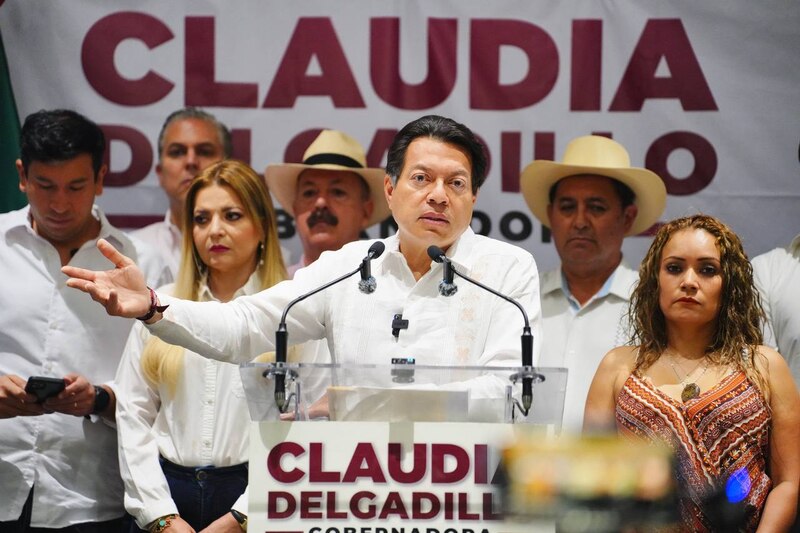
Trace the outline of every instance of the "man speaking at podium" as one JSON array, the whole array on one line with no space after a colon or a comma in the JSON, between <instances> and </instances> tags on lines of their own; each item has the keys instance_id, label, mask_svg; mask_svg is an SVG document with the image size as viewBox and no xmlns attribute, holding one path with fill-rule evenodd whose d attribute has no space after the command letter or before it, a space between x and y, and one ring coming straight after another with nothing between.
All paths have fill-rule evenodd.
<instances>
[{"instance_id":1,"label":"man speaking at podium","mask_svg":"<svg viewBox=\"0 0 800 533\"><path fill-rule=\"evenodd\" d=\"M529 316L534 336L534 364L538 361L541 325L538 271L532 255L518 247L475 234L469 226L478 192L486 177L487 158L483 146L468 127L447 118L430 115L414 120L397 133L388 152L384 191L399 231L383 241L386 251L370 262L377 286L374 291L361 291L354 279L339 283L296 304L287 315L286 324L290 344L326 337L334 363L391 363L392 358L414 357L422 365L472 365L519 366L523 319L519 309L499 297L464 281L453 296L441 296L439 289L444 264L432 262L427 250L432 244L442 249L458 271L519 302ZM375 241L357 241L331 252L324 252L317 261L297 272L296 277L253 296L242 297L228 303L183 301L150 291L136 265L104 241L97 245L116 268L104 272L65 267L69 285L88 293L112 315L143 319L152 333L167 341L220 361L247 362L260 353L275 350L275 333L288 302L356 268ZM471 388L472 395L482 396L482 391Z\"/></svg>"}]
</instances>

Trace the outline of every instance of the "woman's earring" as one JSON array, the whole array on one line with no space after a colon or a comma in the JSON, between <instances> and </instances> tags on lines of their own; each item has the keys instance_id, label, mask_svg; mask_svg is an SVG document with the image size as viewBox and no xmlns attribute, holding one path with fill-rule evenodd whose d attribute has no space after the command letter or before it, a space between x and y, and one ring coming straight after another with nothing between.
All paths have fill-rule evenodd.
<instances>
[{"instance_id":1,"label":"woman's earring","mask_svg":"<svg viewBox=\"0 0 800 533\"><path fill-rule=\"evenodd\" d=\"M263 242L259 242L257 249L258 263L259 266L263 266L265 261L264 254L265 256L264 250L264 246Z\"/></svg>"}]
</instances>

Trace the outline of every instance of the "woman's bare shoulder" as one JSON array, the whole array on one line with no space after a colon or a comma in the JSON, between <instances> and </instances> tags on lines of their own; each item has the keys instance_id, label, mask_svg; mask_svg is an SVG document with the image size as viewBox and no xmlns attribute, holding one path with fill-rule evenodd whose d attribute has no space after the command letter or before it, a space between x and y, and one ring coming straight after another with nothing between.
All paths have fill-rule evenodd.
<instances>
[{"instance_id":1,"label":"woman's bare shoulder","mask_svg":"<svg viewBox=\"0 0 800 533\"><path fill-rule=\"evenodd\" d=\"M607 369L614 369L632 371L635 366L639 350L639 346L626 346L615 347L606 354L601 364L607 367Z\"/></svg>"}]
</instances>

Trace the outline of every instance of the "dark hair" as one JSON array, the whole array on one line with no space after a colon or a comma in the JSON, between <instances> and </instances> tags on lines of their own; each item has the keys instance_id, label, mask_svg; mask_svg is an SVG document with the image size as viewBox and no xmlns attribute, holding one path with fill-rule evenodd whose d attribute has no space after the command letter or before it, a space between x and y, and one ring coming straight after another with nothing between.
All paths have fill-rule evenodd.
<instances>
[{"instance_id":1,"label":"dark hair","mask_svg":"<svg viewBox=\"0 0 800 533\"><path fill-rule=\"evenodd\" d=\"M105 148L105 137L99 126L79 113L65 109L41 110L28 116L22 125L20 137L20 158L26 174L32 161L47 163L67 161L86 153L91 155L95 179L103 163Z\"/></svg>"},{"instance_id":2,"label":"dark hair","mask_svg":"<svg viewBox=\"0 0 800 533\"><path fill-rule=\"evenodd\" d=\"M404 166L406 151L413 140L419 137L427 137L458 146L468 153L472 167L472 191L474 195L486 179L487 157L484 146L481 142L468 127L449 118L433 115L427 115L413 121L404 126L396 135L388 151L386 171L395 185Z\"/></svg>"},{"instance_id":3,"label":"dark hair","mask_svg":"<svg viewBox=\"0 0 800 533\"><path fill-rule=\"evenodd\" d=\"M765 317L759 294L754 283L752 267L739 237L725 224L712 216L698 214L673 220L660 227L640 266L639 281L632 294L629 306L629 318L633 327L633 342L641 346L635 368L646 368L653 364L667 348L667 324L659 303L660 294L659 275L664 247L677 232L688 229L701 229L713 236L720 255L722 284L720 308L714 335L706 351L714 363L731 365L744 371L765 392L765 383L755 364L757 348L763 341L760 325Z\"/></svg>"},{"instance_id":4,"label":"dark hair","mask_svg":"<svg viewBox=\"0 0 800 533\"><path fill-rule=\"evenodd\" d=\"M171 113L165 120L159 133L157 144L158 154L158 158L160 162L164 146L164 140L166 129L174 122L189 119L198 119L209 123L214 126L217 131L220 143L223 150L223 159L230 158L232 153L232 137L228 128L213 115L201 109L194 107L186 107Z\"/></svg>"},{"instance_id":5,"label":"dark hair","mask_svg":"<svg viewBox=\"0 0 800 533\"><path fill-rule=\"evenodd\" d=\"M636 197L632 189L625 184L618 180L601 174L596 174L596 176L603 177L609 179L617 195L621 202L621 206L623 210L628 206L634 204ZM567 177L573 177L571 176L565 176L554 183L549 190L549 203L553 205L558 185L561 181ZM585 174L587 176L595 176L595 174ZM584 174L577 174L576 176L583 176Z\"/></svg>"}]
</instances>

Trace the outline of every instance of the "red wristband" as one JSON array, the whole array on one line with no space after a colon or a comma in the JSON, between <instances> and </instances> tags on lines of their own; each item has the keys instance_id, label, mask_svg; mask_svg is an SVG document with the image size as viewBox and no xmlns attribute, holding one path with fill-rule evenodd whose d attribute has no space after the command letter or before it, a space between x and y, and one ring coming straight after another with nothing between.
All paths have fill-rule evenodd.
<instances>
[{"instance_id":1,"label":"red wristband","mask_svg":"<svg viewBox=\"0 0 800 533\"><path fill-rule=\"evenodd\" d=\"M150 307L148 312L144 315L136 318L137 320L144 321L150 320L157 313L162 313L170 306L166 305L162 306L157 305L157 297L155 291L151 288L147 286L150 296Z\"/></svg>"}]
</instances>

